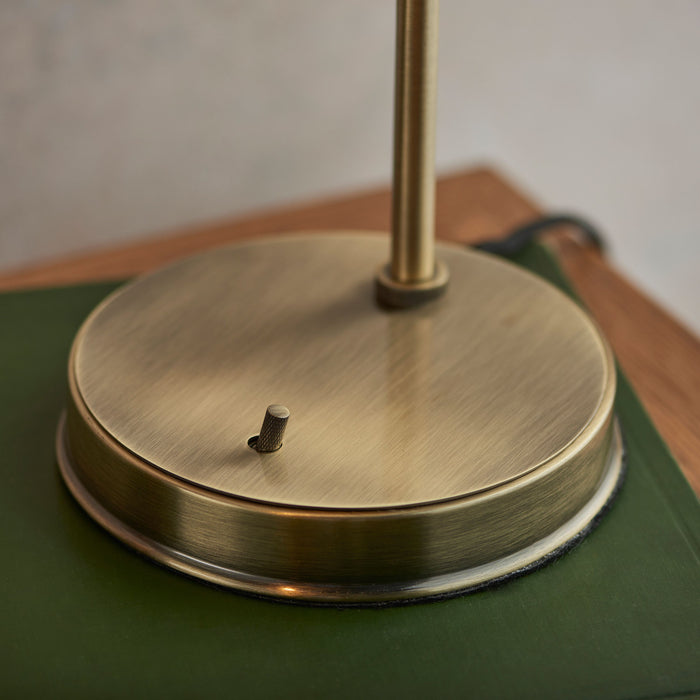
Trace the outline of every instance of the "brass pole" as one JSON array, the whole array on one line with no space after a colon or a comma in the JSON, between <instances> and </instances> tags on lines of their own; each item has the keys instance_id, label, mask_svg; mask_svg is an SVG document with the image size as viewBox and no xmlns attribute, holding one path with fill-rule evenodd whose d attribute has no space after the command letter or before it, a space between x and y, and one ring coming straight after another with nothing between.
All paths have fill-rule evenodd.
<instances>
[{"instance_id":1,"label":"brass pole","mask_svg":"<svg viewBox=\"0 0 700 700\"><path fill-rule=\"evenodd\" d=\"M440 295L445 289L448 276L445 267L436 262L434 246L435 194L435 129L439 0L398 0L397 7L394 123L391 263L377 276L377 290L380 301L392 306L412 306Z\"/></svg>"},{"instance_id":2,"label":"brass pole","mask_svg":"<svg viewBox=\"0 0 700 700\"><path fill-rule=\"evenodd\" d=\"M397 8L396 60L394 122L394 154L392 220L392 250L391 275L398 282L411 283L429 280L434 276L434 236L435 194L434 158L435 146L435 115L438 37L438 0L398 0Z\"/></svg>"}]
</instances>

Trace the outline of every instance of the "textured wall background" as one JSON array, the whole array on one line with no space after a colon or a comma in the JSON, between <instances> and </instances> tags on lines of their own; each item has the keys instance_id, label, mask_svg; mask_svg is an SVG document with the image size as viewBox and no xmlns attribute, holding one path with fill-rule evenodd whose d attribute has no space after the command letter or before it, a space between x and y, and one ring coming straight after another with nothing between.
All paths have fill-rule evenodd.
<instances>
[{"instance_id":1,"label":"textured wall background","mask_svg":"<svg viewBox=\"0 0 700 700\"><path fill-rule=\"evenodd\" d=\"M283 201L386 182L389 178L394 4L389 0L4 0L0 5L0 268ZM521 182L546 206L575 208L602 224L611 239L618 264L689 323L700 329L700 289L696 272L700 258L700 135L697 122L700 111L700 4L694 0L442 0L438 162L443 171L477 161L494 163Z\"/></svg>"}]
</instances>

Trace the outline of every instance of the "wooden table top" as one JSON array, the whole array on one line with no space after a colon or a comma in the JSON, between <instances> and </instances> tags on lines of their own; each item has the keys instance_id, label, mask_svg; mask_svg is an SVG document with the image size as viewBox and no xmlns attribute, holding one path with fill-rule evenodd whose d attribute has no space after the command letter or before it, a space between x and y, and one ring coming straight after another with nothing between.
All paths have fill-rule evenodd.
<instances>
[{"instance_id":1,"label":"wooden table top","mask_svg":"<svg viewBox=\"0 0 700 700\"><path fill-rule=\"evenodd\" d=\"M700 495L700 341L652 300L627 281L596 250L583 246L563 229L546 237L577 291L609 339L621 365L696 493ZM236 240L287 231L322 231L332 229L388 230L390 225L390 189L384 188L357 194L277 209L237 219L200 226L112 248L0 274L0 291L126 278L189 254ZM540 214L539 208L493 171L484 168L455 173L439 179L437 191L437 236L442 239L469 243L497 237Z\"/></svg>"}]
</instances>

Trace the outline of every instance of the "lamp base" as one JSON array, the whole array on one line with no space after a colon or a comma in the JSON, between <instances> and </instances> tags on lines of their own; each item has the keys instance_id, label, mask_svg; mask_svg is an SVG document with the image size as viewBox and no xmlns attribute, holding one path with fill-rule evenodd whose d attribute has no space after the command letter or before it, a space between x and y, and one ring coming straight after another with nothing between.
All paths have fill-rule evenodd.
<instances>
[{"instance_id":1,"label":"lamp base","mask_svg":"<svg viewBox=\"0 0 700 700\"><path fill-rule=\"evenodd\" d=\"M442 298L414 308L390 312L374 303L373 274L388 255L385 236L354 234L283 236L208 252L137 280L114 293L91 314L76 337L69 364L70 405L58 435L58 461L67 486L90 515L121 540L158 561L192 575L249 592L312 602L371 603L443 595L507 576L549 556L588 527L612 496L621 475L622 449L613 414L615 375L611 353L594 324L573 301L534 275L491 256L443 244L436 251L450 270L450 287ZM269 404L286 405L291 413L281 449L264 454L248 446Z\"/></svg>"}]
</instances>

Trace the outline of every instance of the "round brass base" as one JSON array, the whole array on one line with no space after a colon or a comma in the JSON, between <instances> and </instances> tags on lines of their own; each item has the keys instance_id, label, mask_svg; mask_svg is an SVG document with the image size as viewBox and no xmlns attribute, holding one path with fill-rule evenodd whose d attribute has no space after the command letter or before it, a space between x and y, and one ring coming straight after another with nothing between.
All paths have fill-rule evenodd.
<instances>
[{"instance_id":1,"label":"round brass base","mask_svg":"<svg viewBox=\"0 0 700 700\"><path fill-rule=\"evenodd\" d=\"M385 236L346 234L330 236L288 236L209 252L135 281L109 297L86 321L75 340L69 367L70 400L58 437L58 459L66 484L90 515L117 537L148 556L191 575L250 592L315 602L370 603L440 595L499 579L547 557L587 527L610 498L620 477L622 449L613 416L615 376L611 353L593 323L575 303L539 278L490 256L442 244L437 253L450 269L451 285L443 298L416 308L390 312L374 304L373 273L388 253ZM264 454L248 447L269 403L285 404L291 413L281 449Z\"/></svg>"}]
</instances>

